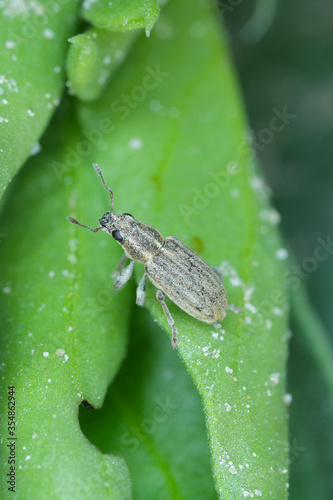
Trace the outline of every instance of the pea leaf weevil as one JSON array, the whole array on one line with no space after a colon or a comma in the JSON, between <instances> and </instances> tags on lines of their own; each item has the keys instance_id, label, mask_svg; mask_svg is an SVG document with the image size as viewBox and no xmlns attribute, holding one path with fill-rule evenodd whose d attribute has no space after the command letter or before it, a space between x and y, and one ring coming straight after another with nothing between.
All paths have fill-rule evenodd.
<instances>
[{"instance_id":1,"label":"pea leaf weevil","mask_svg":"<svg viewBox=\"0 0 333 500\"><path fill-rule=\"evenodd\" d=\"M95 232L101 230L110 234L124 248L124 254L118 265L114 274L114 286L117 291L129 280L133 272L135 260L145 264L145 272L137 287L136 300L137 305L144 306L145 286L147 276L157 289L156 297L160 302L168 322L172 329L172 345L175 350L178 344L177 329L165 301L166 296L188 314L199 320L210 324L223 320L227 310L227 296L219 270L212 267L180 240L174 236L169 236L165 239L159 231L153 227L136 220L129 213L121 214L114 213L113 208L114 193L107 186L98 164L93 164L95 170L100 176L104 186L110 194L111 204L111 211L105 213L99 221L100 227L94 229L79 223L75 218L67 217L70 222ZM123 268L127 259L131 259L128 267Z\"/></svg>"}]
</instances>

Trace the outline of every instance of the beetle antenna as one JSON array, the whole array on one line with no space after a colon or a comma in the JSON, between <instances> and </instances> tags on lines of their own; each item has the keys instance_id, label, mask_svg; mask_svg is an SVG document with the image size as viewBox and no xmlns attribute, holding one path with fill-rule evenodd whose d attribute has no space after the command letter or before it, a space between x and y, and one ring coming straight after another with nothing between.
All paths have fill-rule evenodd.
<instances>
[{"instance_id":1,"label":"beetle antenna","mask_svg":"<svg viewBox=\"0 0 333 500\"><path fill-rule=\"evenodd\" d=\"M72 223L87 229L91 230L92 232L96 232L102 229L102 227L94 228L96 229L87 226L80 223L75 219L71 217L67 217L68 220Z\"/></svg>"},{"instance_id":2,"label":"beetle antenna","mask_svg":"<svg viewBox=\"0 0 333 500\"><path fill-rule=\"evenodd\" d=\"M93 166L95 170L101 178L104 186L109 192L110 193L111 207L111 212L113 212L113 204L114 194L112 190L106 185L105 181L100 168L97 164L93 164Z\"/></svg>"}]
</instances>

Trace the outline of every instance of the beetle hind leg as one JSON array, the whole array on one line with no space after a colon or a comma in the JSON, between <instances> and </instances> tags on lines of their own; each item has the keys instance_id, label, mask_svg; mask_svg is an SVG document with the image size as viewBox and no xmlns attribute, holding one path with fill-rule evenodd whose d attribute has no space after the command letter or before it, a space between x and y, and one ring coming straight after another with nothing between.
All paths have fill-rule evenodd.
<instances>
[{"instance_id":1,"label":"beetle hind leg","mask_svg":"<svg viewBox=\"0 0 333 500\"><path fill-rule=\"evenodd\" d=\"M147 275L148 274L144 273L140 281L136 291L136 304L140 306L142 306L144 305L145 295L145 291Z\"/></svg>"},{"instance_id":2,"label":"beetle hind leg","mask_svg":"<svg viewBox=\"0 0 333 500\"><path fill-rule=\"evenodd\" d=\"M179 342L177 337L178 333L178 332L173 319L169 310L165 302L165 295L161 290L157 290L156 295L157 300L161 303L164 312L168 322L172 329L172 345L175 351L177 349L177 345Z\"/></svg>"}]
</instances>

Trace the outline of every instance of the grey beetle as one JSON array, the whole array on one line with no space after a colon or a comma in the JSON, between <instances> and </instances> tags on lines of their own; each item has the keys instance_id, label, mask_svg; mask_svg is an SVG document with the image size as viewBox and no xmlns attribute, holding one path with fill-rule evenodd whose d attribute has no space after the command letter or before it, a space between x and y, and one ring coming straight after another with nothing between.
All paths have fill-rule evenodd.
<instances>
[{"instance_id":1,"label":"grey beetle","mask_svg":"<svg viewBox=\"0 0 333 500\"><path fill-rule=\"evenodd\" d=\"M145 267L145 272L137 287L136 302L140 307L144 305L146 279L148 275L150 280L157 289L156 297L160 302L168 322L172 329L172 344L175 350L178 344L177 329L165 301L166 296L189 315L201 321L211 324L223 320L226 315L227 307L227 295L222 282L222 277L219 271L209 265L199 256L175 236L170 236L165 239L159 231L153 227L136 220L129 214L117 214L113 212L113 192L108 188L98 165L94 164L94 168L101 178L104 186L110 192L111 206L111 211L105 213L99 221L100 227L94 229L80 223L71 217L67 217L69 221L94 232L101 230L110 234L124 248L124 254L113 276L115 289L119 290L130 278L133 272L135 260L143 263ZM123 268L127 259L131 259L128 267Z\"/></svg>"}]
</instances>

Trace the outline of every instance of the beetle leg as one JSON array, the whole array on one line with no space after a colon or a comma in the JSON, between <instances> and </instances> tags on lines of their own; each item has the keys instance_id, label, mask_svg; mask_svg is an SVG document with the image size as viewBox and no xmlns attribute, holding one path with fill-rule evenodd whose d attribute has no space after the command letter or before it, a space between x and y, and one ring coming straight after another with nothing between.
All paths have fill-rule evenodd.
<instances>
[{"instance_id":1,"label":"beetle leg","mask_svg":"<svg viewBox=\"0 0 333 500\"><path fill-rule=\"evenodd\" d=\"M222 283L223 283L223 277L222 273L219 268L217 268L213 266L211 266L212 268L219 277Z\"/></svg>"},{"instance_id":2,"label":"beetle leg","mask_svg":"<svg viewBox=\"0 0 333 500\"><path fill-rule=\"evenodd\" d=\"M146 272L145 272L142 277L137 288L136 293L136 304L140 306L143 306L144 304L145 294L146 280L147 276Z\"/></svg>"},{"instance_id":3,"label":"beetle leg","mask_svg":"<svg viewBox=\"0 0 333 500\"><path fill-rule=\"evenodd\" d=\"M131 260L128 266L126 267L115 277L114 284L115 289L118 290L123 287L126 283L131 277L133 272L135 261Z\"/></svg>"},{"instance_id":4,"label":"beetle leg","mask_svg":"<svg viewBox=\"0 0 333 500\"><path fill-rule=\"evenodd\" d=\"M169 310L165 302L165 295L161 290L157 290L156 295L157 300L159 300L161 304L166 317L169 324L172 328L172 345L175 350L177 349L177 345L179 342L177 336L178 332L173 319Z\"/></svg>"},{"instance_id":5,"label":"beetle leg","mask_svg":"<svg viewBox=\"0 0 333 500\"><path fill-rule=\"evenodd\" d=\"M117 266L115 271L111 274L111 278L116 278L119 274L120 272L123 268L125 263L128 258L126 254L124 252L124 254L120 260Z\"/></svg>"}]
</instances>

